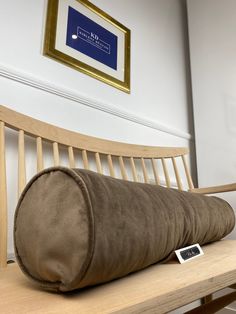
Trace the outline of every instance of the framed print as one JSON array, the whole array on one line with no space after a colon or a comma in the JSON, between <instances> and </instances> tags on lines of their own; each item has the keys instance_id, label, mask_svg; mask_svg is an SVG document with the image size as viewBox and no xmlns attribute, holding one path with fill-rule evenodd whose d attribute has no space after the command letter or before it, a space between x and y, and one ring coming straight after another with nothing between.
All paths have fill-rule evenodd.
<instances>
[{"instance_id":1,"label":"framed print","mask_svg":"<svg viewBox=\"0 0 236 314\"><path fill-rule=\"evenodd\" d=\"M47 20L46 24L44 48L44 54L82 72L102 81L128 93L130 92L130 30L91 3L87 0L48 0Z\"/></svg>"}]
</instances>

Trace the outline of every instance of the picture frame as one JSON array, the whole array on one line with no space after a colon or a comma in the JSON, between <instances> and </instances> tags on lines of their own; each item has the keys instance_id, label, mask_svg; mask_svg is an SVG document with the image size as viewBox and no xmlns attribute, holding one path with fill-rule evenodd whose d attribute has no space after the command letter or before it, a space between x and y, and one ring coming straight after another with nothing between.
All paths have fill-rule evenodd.
<instances>
[{"instance_id":1,"label":"picture frame","mask_svg":"<svg viewBox=\"0 0 236 314\"><path fill-rule=\"evenodd\" d=\"M46 23L43 54L95 78L130 94L130 30L87 0L48 0L47 16Z\"/></svg>"}]
</instances>

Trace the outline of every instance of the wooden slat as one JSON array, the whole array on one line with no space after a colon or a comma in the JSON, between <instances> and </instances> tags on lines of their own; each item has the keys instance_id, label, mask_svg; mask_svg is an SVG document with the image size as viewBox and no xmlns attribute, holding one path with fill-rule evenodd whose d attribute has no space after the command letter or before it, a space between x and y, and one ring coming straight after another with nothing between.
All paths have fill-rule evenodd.
<instances>
[{"instance_id":1,"label":"wooden slat","mask_svg":"<svg viewBox=\"0 0 236 314\"><path fill-rule=\"evenodd\" d=\"M161 160L163 168L165 178L166 184L166 185L169 189L171 187L169 175L167 168L166 163L164 158L161 158Z\"/></svg>"},{"instance_id":2,"label":"wooden slat","mask_svg":"<svg viewBox=\"0 0 236 314\"><path fill-rule=\"evenodd\" d=\"M158 185L160 185L160 179L157 168L155 162L156 161L152 158L151 160L153 172L154 173L155 183Z\"/></svg>"},{"instance_id":3,"label":"wooden slat","mask_svg":"<svg viewBox=\"0 0 236 314\"><path fill-rule=\"evenodd\" d=\"M138 182L138 177L134 161L134 158L132 157L131 156L130 161L132 173L133 178L134 182Z\"/></svg>"},{"instance_id":4,"label":"wooden slat","mask_svg":"<svg viewBox=\"0 0 236 314\"><path fill-rule=\"evenodd\" d=\"M115 174L112 158L113 157L109 154L110 155L107 155L108 164L109 168L110 176L115 178Z\"/></svg>"},{"instance_id":5,"label":"wooden slat","mask_svg":"<svg viewBox=\"0 0 236 314\"><path fill-rule=\"evenodd\" d=\"M147 171L144 159L142 157L141 160L141 164L144 178L144 182L147 183L149 182Z\"/></svg>"},{"instance_id":6,"label":"wooden slat","mask_svg":"<svg viewBox=\"0 0 236 314\"><path fill-rule=\"evenodd\" d=\"M97 151L97 153L95 153L95 157L97 170L98 173L103 174L103 172L101 162L100 155Z\"/></svg>"},{"instance_id":7,"label":"wooden slat","mask_svg":"<svg viewBox=\"0 0 236 314\"><path fill-rule=\"evenodd\" d=\"M24 132L23 130L19 130L18 143L18 198L19 198L26 184L26 175L25 158L25 153L24 136Z\"/></svg>"},{"instance_id":8,"label":"wooden slat","mask_svg":"<svg viewBox=\"0 0 236 314\"><path fill-rule=\"evenodd\" d=\"M181 181L178 169L175 158L173 157L171 158L175 174L176 180L177 185L179 190L183 190L183 186Z\"/></svg>"},{"instance_id":9,"label":"wooden slat","mask_svg":"<svg viewBox=\"0 0 236 314\"><path fill-rule=\"evenodd\" d=\"M69 163L69 167L71 168L75 168L75 163L74 154L73 147L69 146L68 149Z\"/></svg>"},{"instance_id":10,"label":"wooden slat","mask_svg":"<svg viewBox=\"0 0 236 314\"><path fill-rule=\"evenodd\" d=\"M122 178L122 179L127 180L128 180L128 178L125 168L123 158L122 156L119 156L119 162Z\"/></svg>"},{"instance_id":11,"label":"wooden slat","mask_svg":"<svg viewBox=\"0 0 236 314\"><path fill-rule=\"evenodd\" d=\"M43 170L44 169L43 156L43 152L42 141L41 137L37 137L36 141L37 149L37 172L39 172Z\"/></svg>"},{"instance_id":12,"label":"wooden slat","mask_svg":"<svg viewBox=\"0 0 236 314\"><path fill-rule=\"evenodd\" d=\"M188 184L190 190L194 188L193 181L192 183L192 178L191 176L186 162L185 155L183 155L181 156L183 163L184 167L187 180Z\"/></svg>"},{"instance_id":13,"label":"wooden slat","mask_svg":"<svg viewBox=\"0 0 236 314\"><path fill-rule=\"evenodd\" d=\"M0 121L0 268L8 266L7 265L7 227L8 221L7 216L8 218L7 209L7 194L6 173L6 169L5 148L5 127L4 122Z\"/></svg>"},{"instance_id":14,"label":"wooden slat","mask_svg":"<svg viewBox=\"0 0 236 314\"><path fill-rule=\"evenodd\" d=\"M211 194L220 193L236 191L236 183L233 183L231 184L222 185L218 186L214 186L202 188L194 188L190 190L190 191L194 193L205 194Z\"/></svg>"},{"instance_id":15,"label":"wooden slat","mask_svg":"<svg viewBox=\"0 0 236 314\"><path fill-rule=\"evenodd\" d=\"M14 129L20 129L24 130L26 134L36 137L40 137L52 143L56 142L67 147L70 146L82 150L86 150L92 152L98 152L101 154L110 154L114 156L152 158L163 157L163 158L175 156L180 156L189 152L188 148L172 147L159 147L130 144L106 140L81 134L63 129L32 118L14 111L3 106L0 106L0 120L6 121L6 125Z\"/></svg>"},{"instance_id":16,"label":"wooden slat","mask_svg":"<svg viewBox=\"0 0 236 314\"><path fill-rule=\"evenodd\" d=\"M59 151L58 143L56 142L54 142L53 145L53 152L54 166L59 166L60 162Z\"/></svg>"},{"instance_id":17,"label":"wooden slat","mask_svg":"<svg viewBox=\"0 0 236 314\"><path fill-rule=\"evenodd\" d=\"M88 160L87 151L86 150L82 150L82 157L84 168L85 169L89 170L89 164Z\"/></svg>"}]
</instances>

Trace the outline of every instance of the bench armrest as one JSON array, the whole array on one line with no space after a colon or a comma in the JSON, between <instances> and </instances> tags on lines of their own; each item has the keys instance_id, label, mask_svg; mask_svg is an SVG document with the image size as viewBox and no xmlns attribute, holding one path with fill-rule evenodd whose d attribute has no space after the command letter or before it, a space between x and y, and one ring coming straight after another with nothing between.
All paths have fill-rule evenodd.
<instances>
[{"instance_id":1,"label":"bench armrest","mask_svg":"<svg viewBox=\"0 0 236 314\"><path fill-rule=\"evenodd\" d=\"M215 186L203 188L198 188L190 189L189 191L194 193L207 194L221 193L225 192L236 191L236 183L233 183L224 185L216 186Z\"/></svg>"}]
</instances>

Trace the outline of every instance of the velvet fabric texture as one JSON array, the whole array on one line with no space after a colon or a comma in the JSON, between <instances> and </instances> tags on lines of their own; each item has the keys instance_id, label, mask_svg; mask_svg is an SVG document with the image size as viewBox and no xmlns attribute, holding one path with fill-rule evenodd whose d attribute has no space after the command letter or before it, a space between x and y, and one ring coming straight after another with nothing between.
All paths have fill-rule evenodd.
<instances>
[{"instance_id":1,"label":"velvet fabric texture","mask_svg":"<svg viewBox=\"0 0 236 314\"><path fill-rule=\"evenodd\" d=\"M235 223L234 212L228 203L222 199L195 194L143 183L137 183L116 179L85 170L54 167L45 170L38 174L29 182L21 196L16 209L14 230L15 250L18 262L24 273L45 287L57 289L61 291L68 291L109 281L121 277L167 258L176 249L197 243L201 245L224 238L233 228Z\"/></svg>"}]
</instances>

